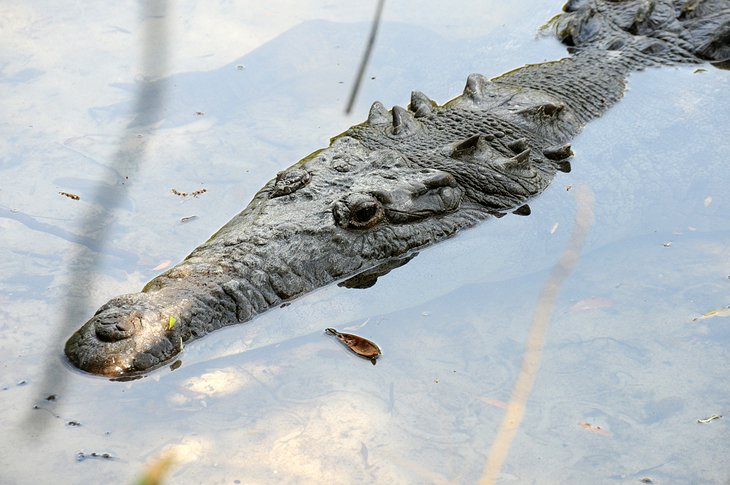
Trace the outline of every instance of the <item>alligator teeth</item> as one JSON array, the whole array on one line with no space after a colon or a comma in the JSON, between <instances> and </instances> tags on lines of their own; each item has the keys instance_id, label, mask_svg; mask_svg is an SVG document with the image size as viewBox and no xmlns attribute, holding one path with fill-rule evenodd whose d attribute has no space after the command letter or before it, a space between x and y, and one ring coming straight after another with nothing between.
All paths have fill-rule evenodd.
<instances>
[{"instance_id":1,"label":"alligator teeth","mask_svg":"<svg viewBox=\"0 0 730 485\"><path fill-rule=\"evenodd\" d=\"M375 101L372 105L369 112L368 119L368 123L371 125L376 125L385 124L389 122L389 118L388 111L379 101Z\"/></svg>"},{"instance_id":2,"label":"alligator teeth","mask_svg":"<svg viewBox=\"0 0 730 485\"><path fill-rule=\"evenodd\" d=\"M527 216L531 214L531 209L528 204L524 204L518 208L513 211L513 214L523 216Z\"/></svg>"},{"instance_id":3,"label":"alligator teeth","mask_svg":"<svg viewBox=\"0 0 730 485\"><path fill-rule=\"evenodd\" d=\"M530 149L527 149L522 152L511 158L503 165L504 168L511 171L522 171L530 169Z\"/></svg>"},{"instance_id":4,"label":"alligator teeth","mask_svg":"<svg viewBox=\"0 0 730 485\"><path fill-rule=\"evenodd\" d=\"M420 91L412 91L410 103L408 107L414 114L416 118L430 116L436 103Z\"/></svg>"},{"instance_id":5,"label":"alligator teeth","mask_svg":"<svg viewBox=\"0 0 730 485\"><path fill-rule=\"evenodd\" d=\"M556 147L550 147L543 149L543 153L546 158L556 161L561 160L567 159L573 155L570 143L562 146Z\"/></svg>"},{"instance_id":6,"label":"alligator teeth","mask_svg":"<svg viewBox=\"0 0 730 485\"><path fill-rule=\"evenodd\" d=\"M483 135L475 135L456 144L451 151L450 157L458 159L463 159L467 158L474 159L482 159L487 158L491 154L491 150L487 141Z\"/></svg>"},{"instance_id":7,"label":"alligator teeth","mask_svg":"<svg viewBox=\"0 0 730 485\"><path fill-rule=\"evenodd\" d=\"M469 75L467 79L466 85L464 89L463 96L472 98L473 99L482 99L484 96L484 92L485 86L489 81L486 77L478 73L474 73Z\"/></svg>"},{"instance_id":8,"label":"alligator teeth","mask_svg":"<svg viewBox=\"0 0 730 485\"><path fill-rule=\"evenodd\" d=\"M416 132L418 123L410 112L399 106L394 106L392 110L392 134L398 136L410 135Z\"/></svg>"},{"instance_id":9,"label":"alligator teeth","mask_svg":"<svg viewBox=\"0 0 730 485\"><path fill-rule=\"evenodd\" d=\"M520 153L528 148L527 138L520 138L507 144L507 147L511 149L514 153Z\"/></svg>"}]
</instances>

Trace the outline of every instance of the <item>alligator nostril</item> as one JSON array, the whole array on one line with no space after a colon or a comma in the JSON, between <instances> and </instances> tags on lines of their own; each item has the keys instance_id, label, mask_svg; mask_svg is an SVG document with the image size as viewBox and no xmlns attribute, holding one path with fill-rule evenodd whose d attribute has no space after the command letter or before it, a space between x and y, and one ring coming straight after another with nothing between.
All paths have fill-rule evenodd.
<instances>
[{"instance_id":1,"label":"alligator nostril","mask_svg":"<svg viewBox=\"0 0 730 485\"><path fill-rule=\"evenodd\" d=\"M142 316L138 312L134 311L129 314L123 314L116 312L103 313L95 317L95 334L100 341L111 342L127 339L136 334L138 329L141 328L141 320Z\"/></svg>"},{"instance_id":2,"label":"alligator nostril","mask_svg":"<svg viewBox=\"0 0 730 485\"><path fill-rule=\"evenodd\" d=\"M132 330L134 327L133 323L128 319L123 319L125 320L118 321L115 326L118 330L125 332Z\"/></svg>"}]
</instances>

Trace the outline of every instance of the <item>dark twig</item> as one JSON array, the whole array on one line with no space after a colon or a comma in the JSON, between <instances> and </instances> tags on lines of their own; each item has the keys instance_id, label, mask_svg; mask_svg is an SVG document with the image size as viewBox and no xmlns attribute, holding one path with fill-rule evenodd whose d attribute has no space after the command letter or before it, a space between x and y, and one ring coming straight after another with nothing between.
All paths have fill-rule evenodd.
<instances>
[{"instance_id":1,"label":"dark twig","mask_svg":"<svg viewBox=\"0 0 730 485\"><path fill-rule=\"evenodd\" d=\"M359 91L360 87L375 41L385 0L378 0L378 3L369 38L359 69L345 112L347 114L351 113L356 97Z\"/></svg>"}]
</instances>

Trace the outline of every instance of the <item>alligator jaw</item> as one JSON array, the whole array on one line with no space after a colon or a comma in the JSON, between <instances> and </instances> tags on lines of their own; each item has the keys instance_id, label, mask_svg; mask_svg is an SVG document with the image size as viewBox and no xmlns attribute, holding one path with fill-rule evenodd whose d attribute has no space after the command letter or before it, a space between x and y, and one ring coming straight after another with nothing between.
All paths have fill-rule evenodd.
<instances>
[{"instance_id":1,"label":"alligator jaw","mask_svg":"<svg viewBox=\"0 0 730 485\"><path fill-rule=\"evenodd\" d=\"M152 299L145 293L119 296L106 304L67 341L65 351L71 362L80 369L93 374L114 377L147 371L164 363L182 350L185 335L184 322L189 313L185 308L189 306L189 302L184 299L177 301L168 297L165 301L176 302L156 310L152 309Z\"/></svg>"}]
</instances>

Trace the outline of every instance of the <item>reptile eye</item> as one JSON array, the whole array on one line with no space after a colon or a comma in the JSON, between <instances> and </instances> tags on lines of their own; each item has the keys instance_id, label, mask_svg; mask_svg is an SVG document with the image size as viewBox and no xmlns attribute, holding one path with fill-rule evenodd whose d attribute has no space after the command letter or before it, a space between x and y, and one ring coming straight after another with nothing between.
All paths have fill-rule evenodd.
<instances>
[{"instance_id":1,"label":"reptile eye","mask_svg":"<svg viewBox=\"0 0 730 485\"><path fill-rule=\"evenodd\" d=\"M353 229L366 229L374 226L380 222L385 216L385 212L382 205L375 197L365 194L352 194L334 204L333 213L336 224L344 228Z\"/></svg>"},{"instance_id":2,"label":"reptile eye","mask_svg":"<svg viewBox=\"0 0 730 485\"><path fill-rule=\"evenodd\" d=\"M352 207L350 209L351 216L349 222L349 227L354 228L368 228L372 227L381 221L384 216L384 211L380 203L376 199L371 199L366 201L359 201Z\"/></svg>"},{"instance_id":3,"label":"reptile eye","mask_svg":"<svg viewBox=\"0 0 730 485\"><path fill-rule=\"evenodd\" d=\"M377 208L374 204L369 206L360 208L354 213L353 218L357 223L361 224L365 224L376 215Z\"/></svg>"}]
</instances>

